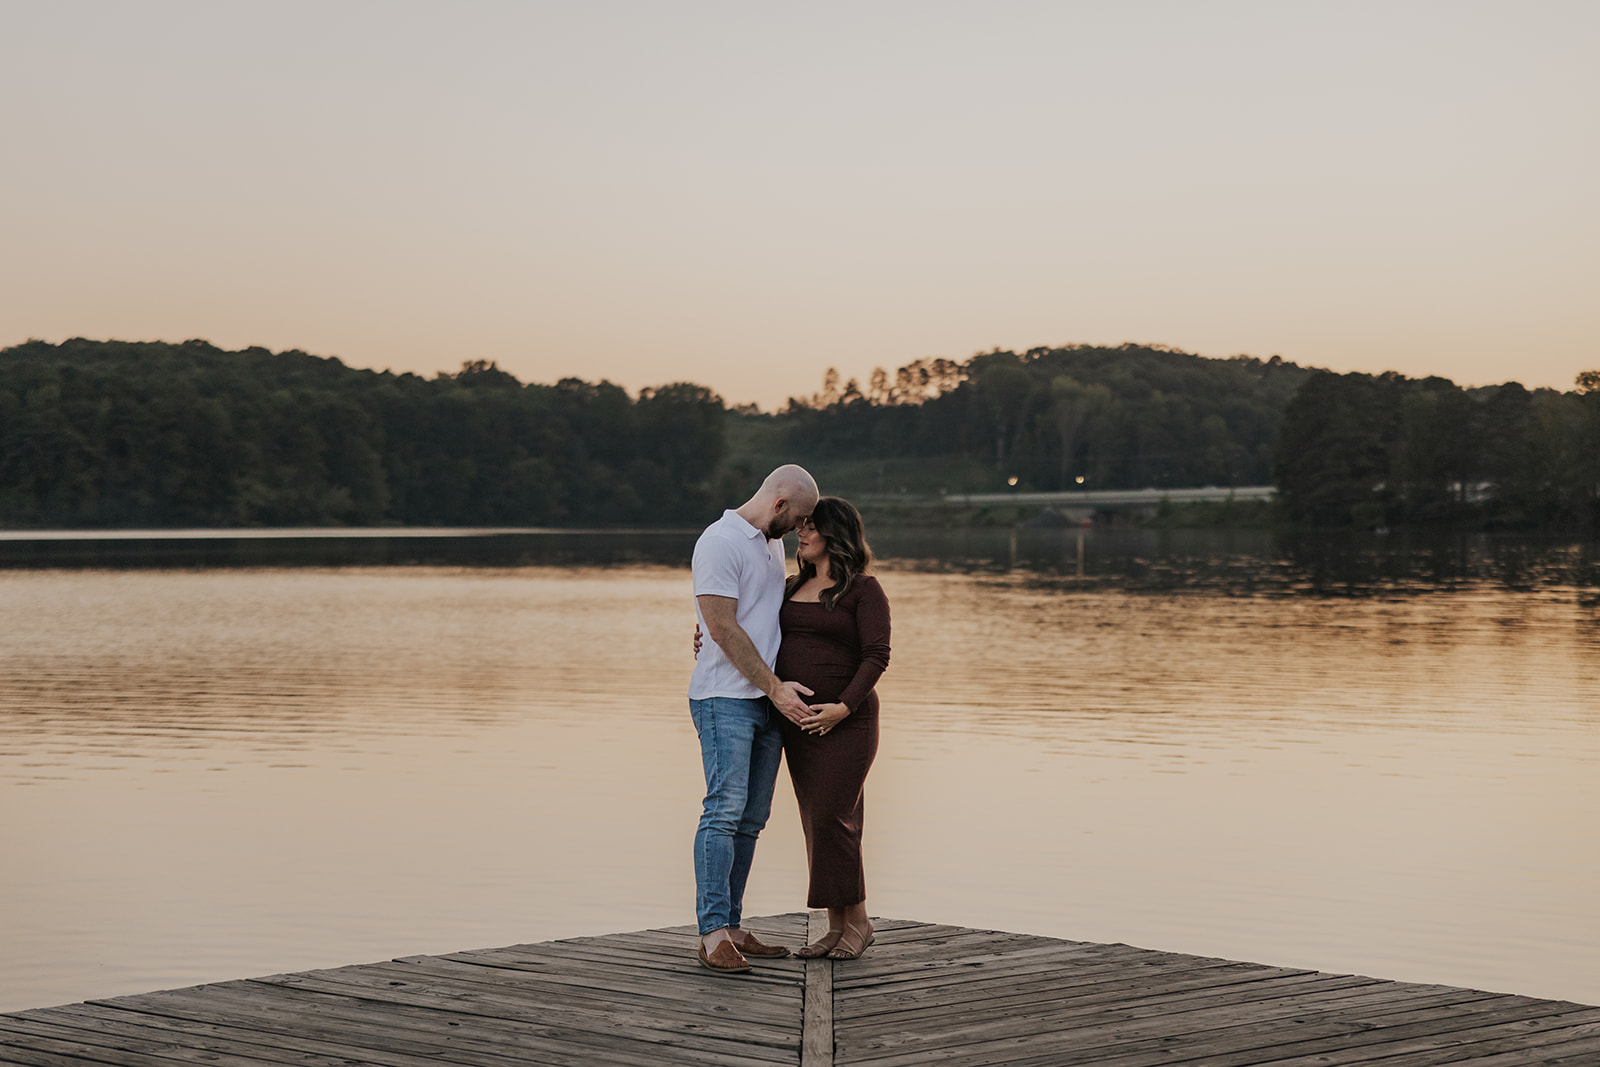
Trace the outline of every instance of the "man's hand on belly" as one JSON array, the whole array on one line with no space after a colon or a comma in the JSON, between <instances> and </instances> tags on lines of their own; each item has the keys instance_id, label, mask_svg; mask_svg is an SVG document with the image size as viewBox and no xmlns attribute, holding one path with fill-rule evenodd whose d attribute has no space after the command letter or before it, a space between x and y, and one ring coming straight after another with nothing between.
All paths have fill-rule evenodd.
<instances>
[{"instance_id":1,"label":"man's hand on belly","mask_svg":"<svg viewBox=\"0 0 1600 1067\"><path fill-rule=\"evenodd\" d=\"M786 718L798 725L813 714L809 704L801 697L814 695L813 690L797 682L789 681L780 681L768 694L769 698L780 713Z\"/></svg>"}]
</instances>

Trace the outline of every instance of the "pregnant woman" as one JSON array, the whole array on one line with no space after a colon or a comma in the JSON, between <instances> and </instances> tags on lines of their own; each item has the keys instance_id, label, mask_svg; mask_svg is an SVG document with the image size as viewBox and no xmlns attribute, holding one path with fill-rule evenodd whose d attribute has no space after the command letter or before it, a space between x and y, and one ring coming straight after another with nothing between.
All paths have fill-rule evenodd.
<instances>
[{"instance_id":1,"label":"pregnant woman","mask_svg":"<svg viewBox=\"0 0 1600 1067\"><path fill-rule=\"evenodd\" d=\"M812 688L812 716L797 724L781 718L784 749L797 798L807 848L810 877L808 907L828 909L829 931L822 939L799 950L798 956L855 960L875 937L865 906L866 890L861 848L864 806L863 785L878 746L878 698L873 688L888 664L890 653L890 614L887 600L877 580L864 572L871 560L860 515L852 505L839 498L823 497L799 527L798 573L788 579L781 615L782 641L775 668L776 676Z\"/></svg>"}]
</instances>

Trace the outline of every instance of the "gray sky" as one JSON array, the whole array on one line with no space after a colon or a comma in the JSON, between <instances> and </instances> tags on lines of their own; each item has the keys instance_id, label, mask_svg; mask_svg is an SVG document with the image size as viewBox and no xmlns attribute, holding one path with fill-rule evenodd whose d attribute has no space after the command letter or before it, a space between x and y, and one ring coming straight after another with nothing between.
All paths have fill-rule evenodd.
<instances>
[{"instance_id":1,"label":"gray sky","mask_svg":"<svg viewBox=\"0 0 1600 1067\"><path fill-rule=\"evenodd\" d=\"M1243 353L1329 367L1568 387L1579 370L1599 366L1600 4L1591 1L1112 2L584 3L0 0L0 344L81 336L298 347L360 366L431 372L488 357L527 380L608 377L632 388L686 379L768 406L816 389L826 366L857 377L924 357L1045 344L1155 342L1215 356Z\"/></svg>"}]
</instances>

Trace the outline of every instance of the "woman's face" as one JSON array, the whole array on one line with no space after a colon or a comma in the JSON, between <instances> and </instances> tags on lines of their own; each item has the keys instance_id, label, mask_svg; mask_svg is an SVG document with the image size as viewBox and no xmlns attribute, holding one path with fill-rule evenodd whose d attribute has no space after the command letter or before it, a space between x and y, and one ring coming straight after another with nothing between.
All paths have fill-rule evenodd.
<instances>
[{"instance_id":1,"label":"woman's face","mask_svg":"<svg viewBox=\"0 0 1600 1067\"><path fill-rule=\"evenodd\" d=\"M815 565L826 555L827 540L811 525L809 519L802 522L797 530L799 542L796 555L797 560L803 563L809 562Z\"/></svg>"}]
</instances>

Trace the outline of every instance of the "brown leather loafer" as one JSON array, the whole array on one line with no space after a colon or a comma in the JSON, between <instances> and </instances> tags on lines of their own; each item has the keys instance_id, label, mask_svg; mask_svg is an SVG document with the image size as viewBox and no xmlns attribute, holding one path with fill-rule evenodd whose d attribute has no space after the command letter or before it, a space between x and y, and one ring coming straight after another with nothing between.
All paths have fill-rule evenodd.
<instances>
[{"instance_id":1,"label":"brown leather loafer","mask_svg":"<svg viewBox=\"0 0 1600 1067\"><path fill-rule=\"evenodd\" d=\"M736 946L730 941L722 941L708 956L703 941L699 946L697 954L700 964L718 974L733 974L749 972L752 968L748 961Z\"/></svg>"},{"instance_id":2,"label":"brown leather loafer","mask_svg":"<svg viewBox=\"0 0 1600 1067\"><path fill-rule=\"evenodd\" d=\"M777 945L769 945L762 942L752 933L741 929L738 933L743 935L735 943L740 952L747 957L766 958L780 958L789 955L790 951L788 947Z\"/></svg>"}]
</instances>

